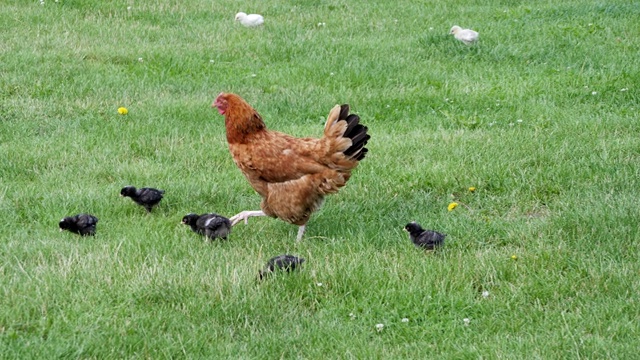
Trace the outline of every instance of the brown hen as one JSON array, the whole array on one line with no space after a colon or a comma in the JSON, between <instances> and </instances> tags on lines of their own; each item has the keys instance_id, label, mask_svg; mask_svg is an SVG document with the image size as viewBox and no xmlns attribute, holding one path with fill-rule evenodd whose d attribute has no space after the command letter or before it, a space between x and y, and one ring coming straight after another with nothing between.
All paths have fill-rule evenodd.
<instances>
[{"instance_id":1,"label":"brown hen","mask_svg":"<svg viewBox=\"0 0 640 360\"><path fill-rule=\"evenodd\" d=\"M268 130L260 115L244 100L238 95L230 93L220 93L212 105L225 117L226 135L230 151L234 161L251 185L262 196L261 211L244 211L230 218L233 226L243 220L247 223L250 216L267 216L274 217L299 226L297 241L301 240L311 214L320 208L326 195L335 193L349 181L352 171L365 156L368 150L365 146L370 137L367 133L367 127L359 124L359 115L349 114L349 105L336 105L330 112L324 128L324 135L320 138L296 138L283 133Z\"/></svg>"}]
</instances>

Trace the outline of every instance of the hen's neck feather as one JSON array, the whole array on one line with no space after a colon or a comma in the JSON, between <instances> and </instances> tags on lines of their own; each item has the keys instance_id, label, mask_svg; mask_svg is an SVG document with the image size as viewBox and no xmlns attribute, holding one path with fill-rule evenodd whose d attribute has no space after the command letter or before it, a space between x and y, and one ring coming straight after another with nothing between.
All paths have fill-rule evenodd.
<instances>
[{"instance_id":1,"label":"hen's neck feather","mask_svg":"<svg viewBox=\"0 0 640 360\"><path fill-rule=\"evenodd\" d=\"M245 143L248 135L258 132L266 130L266 126L261 117L246 101L229 101L228 111L225 115L225 124L228 143Z\"/></svg>"}]
</instances>

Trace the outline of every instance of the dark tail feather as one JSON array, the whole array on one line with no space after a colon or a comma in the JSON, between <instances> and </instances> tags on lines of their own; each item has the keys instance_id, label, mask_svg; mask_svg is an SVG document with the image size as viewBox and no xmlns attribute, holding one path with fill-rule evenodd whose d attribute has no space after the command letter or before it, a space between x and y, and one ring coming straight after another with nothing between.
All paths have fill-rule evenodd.
<instances>
[{"instance_id":1,"label":"dark tail feather","mask_svg":"<svg viewBox=\"0 0 640 360\"><path fill-rule=\"evenodd\" d=\"M343 120L346 119L349 114L349 106L348 104L345 104L341 105L341 108L339 116L339 120Z\"/></svg>"},{"instance_id":2,"label":"dark tail feather","mask_svg":"<svg viewBox=\"0 0 640 360\"><path fill-rule=\"evenodd\" d=\"M341 106L340 116L339 119L347 121L347 128L343 136L352 139L352 145L343 152L346 156L351 157L358 161L363 159L368 151L368 149L364 147L370 138L370 134L367 134L368 128L365 126L359 123L360 119L358 115L354 114L348 114L349 110L349 105L345 104Z\"/></svg>"}]
</instances>

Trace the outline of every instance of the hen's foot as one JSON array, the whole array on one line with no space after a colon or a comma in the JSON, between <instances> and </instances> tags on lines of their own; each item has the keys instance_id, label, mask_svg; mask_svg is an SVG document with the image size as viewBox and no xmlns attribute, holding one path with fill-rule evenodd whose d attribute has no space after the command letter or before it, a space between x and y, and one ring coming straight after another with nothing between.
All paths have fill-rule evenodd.
<instances>
[{"instance_id":1,"label":"hen's foot","mask_svg":"<svg viewBox=\"0 0 640 360\"><path fill-rule=\"evenodd\" d=\"M245 224L248 224L248 217L266 216L264 212L262 211L243 211L233 216L229 219L231 221L231 225L234 226L239 223L239 222L244 221Z\"/></svg>"}]
</instances>

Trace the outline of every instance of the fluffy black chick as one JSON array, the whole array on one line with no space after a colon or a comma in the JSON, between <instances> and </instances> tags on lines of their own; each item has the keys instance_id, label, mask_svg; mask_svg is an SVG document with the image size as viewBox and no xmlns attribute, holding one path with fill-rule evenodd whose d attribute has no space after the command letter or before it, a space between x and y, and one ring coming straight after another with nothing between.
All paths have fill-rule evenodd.
<instances>
[{"instance_id":1,"label":"fluffy black chick","mask_svg":"<svg viewBox=\"0 0 640 360\"><path fill-rule=\"evenodd\" d=\"M83 213L77 215L63 218L59 223L60 231L68 230L70 232L78 234L82 236L91 236L95 235L96 230L96 226L99 219L92 215Z\"/></svg>"},{"instance_id":2,"label":"fluffy black chick","mask_svg":"<svg viewBox=\"0 0 640 360\"><path fill-rule=\"evenodd\" d=\"M159 203L163 199L164 190L160 190L153 188L143 188L137 189L133 186L127 186L121 189L120 196L126 197L130 197L133 201L142 206L150 213L153 207Z\"/></svg>"},{"instance_id":3,"label":"fluffy black chick","mask_svg":"<svg viewBox=\"0 0 640 360\"><path fill-rule=\"evenodd\" d=\"M306 260L304 258L300 258L292 255L280 255L274 257L269 260L263 270L259 272L259 279L261 280L265 277L277 270L282 270L288 272L294 271L298 267Z\"/></svg>"},{"instance_id":4,"label":"fluffy black chick","mask_svg":"<svg viewBox=\"0 0 640 360\"><path fill-rule=\"evenodd\" d=\"M231 230L231 223L229 219L220 215L213 213L199 215L191 213L184 216L182 220L182 224L189 225L193 231L199 234L204 235L212 240L219 238L226 240Z\"/></svg>"},{"instance_id":5,"label":"fluffy black chick","mask_svg":"<svg viewBox=\"0 0 640 360\"><path fill-rule=\"evenodd\" d=\"M437 247L441 246L444 242L446 235L435 231L423 229L420 225L415 222L408 223L404 228L409 234L410 238L415 245L419 247L423 248L427 250L432 250Z\"/></svg>"}]
</instances>

